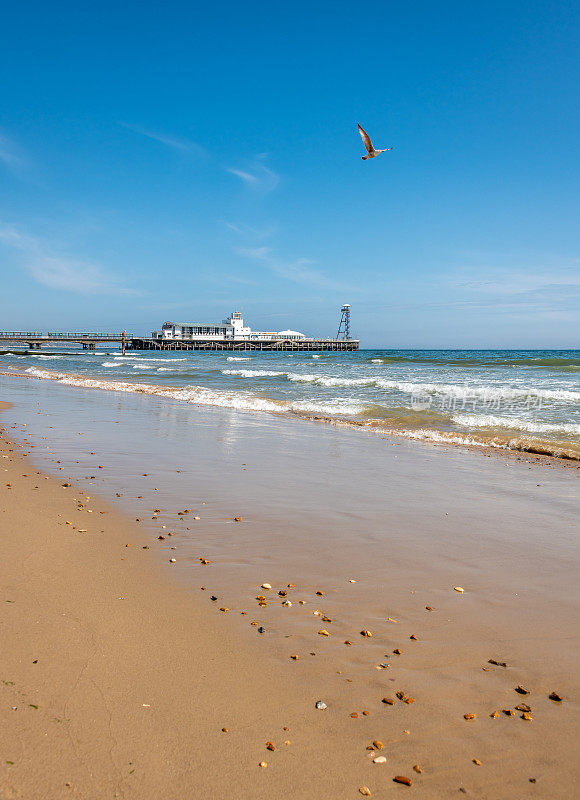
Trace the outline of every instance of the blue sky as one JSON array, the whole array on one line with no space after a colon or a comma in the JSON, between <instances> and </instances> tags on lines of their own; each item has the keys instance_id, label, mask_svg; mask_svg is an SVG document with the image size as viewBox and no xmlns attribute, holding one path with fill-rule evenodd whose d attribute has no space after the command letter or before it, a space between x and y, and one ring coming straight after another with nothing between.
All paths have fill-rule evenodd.
<instances>
[{"instance_id":1,"label":"blue sky","mask_svg":"<svg viewBox=\"0 0 580 800\"><path fill-rule=\"evenodd\" d=\"M314 335L335 334L341 303L351 302L354 332L366 347L578 347L580 340L580 109L578 103L580 10L572 2L433 2L362 4L329 2L280 4L141 2L85 4L24 2L4 11L0 42L0 269L2 296L1 329L123 329L146 334L165 321L214 321L239 308L253 328L295 328ZM365 162L357 120L369 131L376 146L395 149Z\"/></svg>"}]
</instances>

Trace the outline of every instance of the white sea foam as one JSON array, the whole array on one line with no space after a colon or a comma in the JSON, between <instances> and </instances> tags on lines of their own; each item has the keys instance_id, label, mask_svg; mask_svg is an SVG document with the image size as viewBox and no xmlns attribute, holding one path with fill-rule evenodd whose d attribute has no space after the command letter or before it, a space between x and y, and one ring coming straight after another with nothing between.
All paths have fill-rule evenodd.
<instances>
[{"instance_id":1,"label":"white sea foam","mask_svg":"<svg viewBox=\"0 0 580 800\"><path fill-rule=\"evenodd\" d=\"M286 375L287 373L279 371L263 370L233 369L229 370L222 370L222 374L227 375L234 375L247 378L256 377L273 377Z\"/></svg>"},{"instance_id":2,"label":"white sea foam","mask_svg":"<svg viewBox=\"0 0 580 800\"><path fill-rule=\"evenodd\" d=\"M113 368L122 366L122 363L118 361L104 361L106 362L102 362L101 366L108 368Z\"/></svg>"},{"instance_id":3,"label":"white sea foam","mask_svg":"<svg viewBox=\"0 0 580 800\"><path fill-rule=\"evenodd\" d=\"M575 435L580 435L580 424L558 423L544 423L506 417L501 417L494 415L461 414L453 417L453 421L458 424L473 428L482 427L500 427L517 430L521 430L533 433L556 433L560 432Z\"/></svg>"},{"instance_id":4,"label":"white sea foam","mask_svg":"<svg viewBox=\"0 0 580 800\"><path fill-rule=\"evenodd\" d=\"M504 387L488 385L479 386L466 384L464 385L436 383L420 383L408 381L397 381L371 377L345 378L311 374L289 373L285 374L291 382L312 383L323 387L375 386L379 388L398 391L413 395L420 395L424 394L441 396L468 403L475 401L500 401L519 400L527 398L537 398L565 402L580 403L580 391L575 391L563 389L546 389L531 387Z\"/></svg>"},{"instance_id":5,"label":"white sea foam","mask_svg":"<svg viewBox=\"0 0 580 800\"><path fill-rule=\"evenodd\" d=\"M196 386L190 386L179 389L148 384L88 378L61 373L51 372L31 367L25 371L35 377L56 380L62 384L85 388L153 395L197 404L244 410L267 411L282 411L288 408L287 404L257 397L247 392L234 392L218 391Z\"/></svg>"},{"instance_id":6,"label":"white sea foam","mask_svg":"<svg viewBox=\"0 0 580 800\"><path fill-rule=\"evenodd\" d=\"M246 361L253 360L249 357L235 357L231 356L226 358L226 360L231 362L234 361Z\"/></svg>"},{"instance_id":7,"label":"white sea foam","mask_svg":"<svg viewBox=\"0 0 580 800\"><path fill-rule=\"evenodd\" d=\"M186 358L160 358L140 356L130 355L116 355L115 360L126 361L150 362L154 362L171 363L181 361L186 361Z\"/></svg>"},{"instance_id":8,"label":"white sea foam","mask_svg":"<svg viewBox=\"0 0 580 800\"><path fill-rule=\"evenodd\" d=\"M378 364L382 364L383 362L383 360L379 358L375 358L377 359L371 359L371 363Z\"/></svg>"},{"instance_id":9,"label":"white sea foam","mask_svg":"<svg viewBox=\"0 0 580 800\"><path fill-rule=\"evenodd\" d=\"M350 416L359 415L365 408L365 403L346 400L329 401L303 400L301 401L295 401L289 404L289 409L296 412L321 414L329 416L340 415L345 415Z\"/></svg>"}]
</instances>

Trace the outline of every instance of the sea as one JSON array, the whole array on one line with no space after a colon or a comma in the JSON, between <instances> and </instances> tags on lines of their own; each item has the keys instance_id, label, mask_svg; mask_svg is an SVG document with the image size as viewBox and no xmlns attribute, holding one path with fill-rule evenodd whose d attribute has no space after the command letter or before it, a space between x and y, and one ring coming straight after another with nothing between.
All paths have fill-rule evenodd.
<instances>
[{"instance_id":1,"label":"sea","mask_svg":"<svg viewBox=\"0 0 580 800\"><path fill-rule=\"evenodd\" d=\"M124 355L110 346L106 349L29 352L13 350L0 352L0 373L107 392L137 393L188 404L227 408L250 414L284 415L365 429L372 433L451 445L518 450L580 460L580 350L361 350L357 352L316 353L202 352L133 351Z\"/></svg>"}]
</instances>

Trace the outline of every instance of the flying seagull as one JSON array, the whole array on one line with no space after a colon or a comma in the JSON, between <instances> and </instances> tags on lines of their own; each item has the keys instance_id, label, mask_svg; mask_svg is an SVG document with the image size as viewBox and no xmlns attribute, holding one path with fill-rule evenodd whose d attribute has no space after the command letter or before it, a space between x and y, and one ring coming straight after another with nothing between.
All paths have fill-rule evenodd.
<instances>
[{"instance_id":1,"label":"flying seagull","mask_svg":"<svg viewBox=\"0 0 580 800\"><path fill-rule=\"evenodd\" d=\"M389 148L376 150L373 145L370 138L361 126L357 122L358 126L358 130L363 140L366 149L368 154L361 157L364 160L378 156L380 153L388 151L394 149L391 147Z\"/></svg>"}]
</instances>

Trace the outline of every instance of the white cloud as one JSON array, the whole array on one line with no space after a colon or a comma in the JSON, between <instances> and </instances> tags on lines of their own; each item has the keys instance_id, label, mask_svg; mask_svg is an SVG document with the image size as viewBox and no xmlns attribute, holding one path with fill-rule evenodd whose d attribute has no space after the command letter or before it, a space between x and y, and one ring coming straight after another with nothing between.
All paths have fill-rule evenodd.
<instances>
[{"instance_id":1,"label":"white cloud","mask_svg":"<svg viewBox=\"0 0 580 800\"><path fill-rule=\"evenodd\" d=\"M262 162L263 154L255 158L254 162L244 169L229 167L225 167L226 171L240 179L248 188L265 193L272 191L276 188L280 180L279 175L267 167Z\"/></svg>"},{"instance_id":2,"label":"white cloud","mask_svg":"<svg viewBox=\"0 0 580 800\"><path fill-rule=\"evenodd\" d=\"M122 122L122 126L140 135L163 144L173 149L181 152L199 155L206 155L206 151L202 146L191 140L149 130L140 126Z\"/></svg>"},{"instance_id":3,"label":"white cloud","mask_svg":"<svg viewBox=\"0 0 580 800\"><path fill-rule=\"evenodd\" d=\"M25 268L36 281L48 287L80 294L136 295L136 291L122 286L114 277L110 276L98 266L73 257L53 255L43 243L33 237L23 234L14 226L0 225L0 244L19 253Z\"/></svg>"},{"instance_id":4,"label":"white cloud","mask_svg":"<svg viewBox=\"0 0 580 800\"><path fill-rule=\"evenodd\" d=\"M14 173L19 173L25 165L22 155L21 155L17 146L10 138L0 132L0 164L4 165L9 170Z\"/></svg>"}]
</instances>

